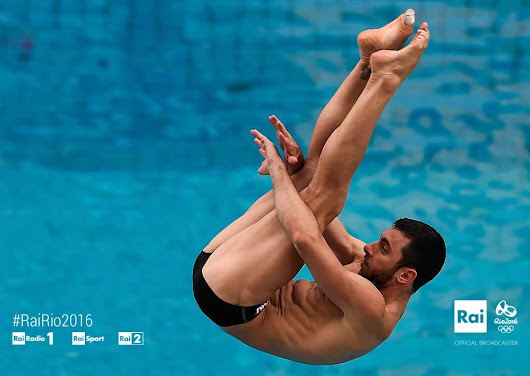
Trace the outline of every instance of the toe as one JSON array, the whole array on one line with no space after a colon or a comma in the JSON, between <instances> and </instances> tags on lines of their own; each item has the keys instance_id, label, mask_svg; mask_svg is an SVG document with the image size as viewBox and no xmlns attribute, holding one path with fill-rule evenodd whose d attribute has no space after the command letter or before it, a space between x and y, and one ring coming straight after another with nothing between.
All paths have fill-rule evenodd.
<instances>
[{"instance_id":1,"label":"toe","mask_svg":"<svg viewBox=\"0 0 530 376\"><path fill-rule=\"evenodd\" d=\"M404 13L403 18L403 23L408 26L413 25L415 21L415 13L413 9L409 9Z\"/></svg>"}]
</instances>

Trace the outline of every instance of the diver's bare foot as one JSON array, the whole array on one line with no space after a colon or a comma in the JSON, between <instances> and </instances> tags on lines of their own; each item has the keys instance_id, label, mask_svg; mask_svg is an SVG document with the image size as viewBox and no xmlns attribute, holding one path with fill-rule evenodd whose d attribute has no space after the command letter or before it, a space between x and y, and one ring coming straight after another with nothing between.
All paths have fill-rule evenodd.
<instances>
[{"instance_id":1,"label":"diver's bare foot","mask_svg":"<svg viewBox=\"0 0 530 376\"><path fill-rule=\"evenodd\" d=\"M413 9L410 9L388 24L378 29L374 29L366 30L360 33L357 39L360 52L361 60L367 67L369 64L371 54L380 50L397 50L401 48L409 37L413 33L414 13Z\"/></svg>"},{"instance_id":2,"label":"diver's bare foot","mask_svg":"<svg viewBox=\"0 0 530 376\"><path fill-rule=\"evenodd\" d=\"M410 44L404 48L398 51L384 50L378 51L372 54L370 60L370 64L372 72L371 77L372 80L378 80L382 79L392 87L397 86L412 72L419 61L425 49L427 48L430 36L427 22L423 22L417 32Z\"/></svg>"}]
</instances>

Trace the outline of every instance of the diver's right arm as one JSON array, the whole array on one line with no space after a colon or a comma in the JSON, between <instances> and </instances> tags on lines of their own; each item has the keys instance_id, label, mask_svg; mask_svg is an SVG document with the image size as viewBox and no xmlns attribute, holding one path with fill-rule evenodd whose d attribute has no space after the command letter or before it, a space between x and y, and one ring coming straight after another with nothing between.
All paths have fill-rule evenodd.
<instances>
[{"instance_id":1,"label":"diver's right arm","mask_svg":"<svg viewBox=\"0 0 530 376\"><path fill-rule=\"evenodd\" d=\"M275 129L278 141L283 152L285 161L290 175L296 174L292 178L294 184L299 192L310 183L315 170L314 166L307 165L298 175L296 173L301 170L304 165L304 156L302 150L293 137L287 130L285 126L275 115L270 115L269 120ZM343 265L349 264L355 262L359 270L364 258L365 253L363 249L366 244L360 240L350 235L338 217L337 216L328 226L323 233L324 238L342 264Z\"/></svg>"},{"instance_id":2,"label":"diver's right arm","mask_svg":"<svg viewBox=\"0 0 530 376\"><path fill-rule=\"evenodd\" d=\"M384 299L372 283L360 276L344 268L322 235L320 226L314 214L299 194L288 175L287 169L273 143L255 129L250 132L256 137L255 141L260 147L259 151L265 160L261 167L265 167L272 180L276 210L276 214L283 228L299 254L313 276L320 289L342 310L349 321L354 318L355 325L363 325L374 323L374 330L378 332L382 329L382 324L384 316Z\"/></svg>"}]
</instances>

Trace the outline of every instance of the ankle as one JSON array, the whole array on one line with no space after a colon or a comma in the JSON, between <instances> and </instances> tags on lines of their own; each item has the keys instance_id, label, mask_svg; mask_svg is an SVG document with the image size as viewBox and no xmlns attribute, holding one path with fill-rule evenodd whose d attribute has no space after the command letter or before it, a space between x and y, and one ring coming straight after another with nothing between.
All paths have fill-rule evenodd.
<instances>
[{"instance_id":1,"label":"ankle","mask_svg":"<svg viewBox=\"0 0 530 376\"><path fill-rule=\"evenodd\" d=\"M369 67L370 65L370 56L366 56L366 57L361 56L358 63L361 67L361 68L365 67Z\"/></svg>"},{"instance_id":2,"label":"ankle","mask_svg":"<svg viewBox=\"0 0 530 376\"><path fill-rule=\"evenodd\" d=\"M382 90L389 92L395 92L399 87L403 81L403 78L398 74L394 72L386 72L382 73L376 72L372 72L369 81L372 85L377 85L381 91Z\"/></svg>"}]
</instances>

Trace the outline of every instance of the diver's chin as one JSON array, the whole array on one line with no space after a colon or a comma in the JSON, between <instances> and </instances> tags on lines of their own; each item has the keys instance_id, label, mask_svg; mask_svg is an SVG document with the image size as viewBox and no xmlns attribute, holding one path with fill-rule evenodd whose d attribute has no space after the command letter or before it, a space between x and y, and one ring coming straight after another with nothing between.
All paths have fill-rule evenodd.
<instances>
[{"instance_id":1,"label":"diver's chin","mask_svg":"<svg viewBox=\"0 0 530 376\"><path fill-rule=\"evenodd\" d=\"M359 272L359 275L369 280L370 280L368 270L365 263L362 263L361 266L361 268Z\"/></svg>"}]
</instances>

